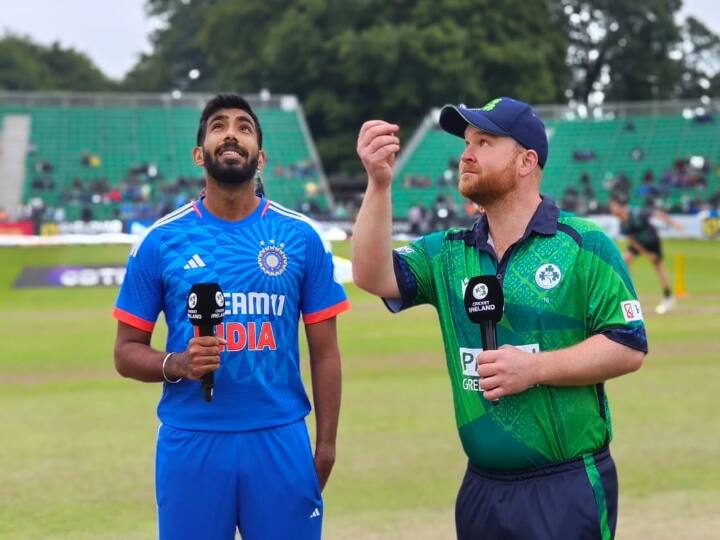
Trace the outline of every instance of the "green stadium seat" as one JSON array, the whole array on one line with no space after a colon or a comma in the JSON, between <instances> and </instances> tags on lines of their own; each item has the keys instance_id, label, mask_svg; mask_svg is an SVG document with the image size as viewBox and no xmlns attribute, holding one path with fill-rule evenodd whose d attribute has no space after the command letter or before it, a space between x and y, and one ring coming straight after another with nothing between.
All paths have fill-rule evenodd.
<instances>
[{"instance_id":1,"label":"green stadium seat","mask_svg":"<svg viewBox=\"0 0 720 540\"><path fill-rule=\"evenodd\" d=\"M541 190L557 200L561 198L565 189L571 185L578 187L581 173L589 173L599 203L607 203L610 194L603 184L607 178L623 172L631 178L633 190L640 185L646 170L653 171L658 186L663 171L671 169L676 158L698 155L707 157L713 166L708 176L707 194L712 193L720 184L717 165L720 161L720 122L702 124L683 118L678 111L678 115L636 116L606 120L583 119L577 120L552 120L545 123L551 135L549 156L544 173ZM450 158L459 158L463 148L462 141L432 126L423 133L411 156L403 156L403 167L396 172L393 184L394 218L405 219L411 205L419 202L430 208L439 194L452 196L457 203L463 202L456 188L438 187L435 182L445 169ZM433 181L433 186L422 188L404 186L404 179L409 176L427 176ZM696 196L695 189L673 189L666 203L670 204L680 201L683 196ZM572 159L575 150L593 150L597 156L593 161L579 162ZM632 152L636 147L644 152L641 160L633 159ZM626 130L625 125L631 119L635 130ZM640 202L640 198L636 196L634 202Z\"/></svg>"},{"instance_id":2,"label":"green stadium seat","mask_svg":"<svg viewBox=\"0 0 720 540\"><path fill-rule=\"evenodd\" d=\"M194 144L200 111L197 107L173 106L110 106L100 107L78 106L21 106L0 104L0 119L7 114L25 114L31 117L31 142L37 151L26 159L26 177L23 196L24 202L40 195L49 206L60 205L63 191L69 189L75 177L83 181L106 177L111 186L119 187L132 167L144 163L155 163L161 176L152 190L159 193L159 187L173 181L180 176L195 178L202 176L202 170L195 165L191 158L191 150ZM273 171L279 164L286 170L299 163L311 161L311 151L295 111L262 107L257 109L264 133L264 147L270 158L270 165L264 173L265 187L269 197L286 206L297 209L306 192L306 183L318 184L319 177L316 169L300 177L274 176ZM54 165L51 175L55 183L55 190L40 192L32 188L32 181L35 176L34 165L40 157ZM94 204L93 208L94 218L111 217L116 211L115 205ZM96 167L87 167L80 162L84 152L99 156L101 163ZM315 199L322 210L329 207L326 196L321 190ZM66 208L66 216L70 219L78 219L80 209L74 206Z\"/></svg>"}]
</instances>

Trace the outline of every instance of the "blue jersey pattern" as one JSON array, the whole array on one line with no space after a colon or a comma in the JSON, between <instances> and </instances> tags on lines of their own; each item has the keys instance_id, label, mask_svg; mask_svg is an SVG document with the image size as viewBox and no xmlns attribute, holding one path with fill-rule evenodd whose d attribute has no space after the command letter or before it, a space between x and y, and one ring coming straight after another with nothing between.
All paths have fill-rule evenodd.
<instances>
[{"instance_id":1,"label":"blue jersey pattern","mask_svg":"<svg viewBox=\"0 0 720 540\"><path fill-rule=\"evenodd\" d=\"M215 389L212 403L204 402L198 381L183 380L176 384L165 384L157 415L163 423L179 429L207 431L244 431L283 425L302 419L309 413L310 405L301 380L299 363L298 332L300 315L306 324L323 321L349 308L345 292L334 276L332 254L308 218L265 199L260 199L257 209L240 222L227 222L214 216L205 208L202 199L183 207L157 221L130 255L126 276L117 299L114 315L118 320L150 333L161 310L168 326L167 351L185 351L195 329L187 319L186 302L191 285L200 282L217 282L224 292L226 304L225 319L216 332L227 340L220 367L215 373Z\"/></svg>"}]
</instances>

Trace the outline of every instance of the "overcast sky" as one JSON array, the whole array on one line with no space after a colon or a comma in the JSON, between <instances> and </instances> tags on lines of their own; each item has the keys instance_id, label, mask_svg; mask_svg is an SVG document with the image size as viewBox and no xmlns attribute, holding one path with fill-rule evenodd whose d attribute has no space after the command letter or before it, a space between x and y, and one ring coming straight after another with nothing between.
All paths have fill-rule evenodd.
<instances>
[{"instance_id":1,"label":"overcast sky","mask_svg":"<svg viewBox=\"0 0 720 540\"><path fill-rule=\"evenodd\" d=\"M147 18L144 11L145 0L0 0L0 32L11 32L30 36L36 42L47 44L58 41L64 46L74 48L87 54L106 75L116 79L121 79L136 62L141 52L150 52L148 36L158 23ZM720 35L720 0L683 0L684 7L681 12L683 16L690 14L701 20L710 28Z\"/></svg>"}]
</instances>

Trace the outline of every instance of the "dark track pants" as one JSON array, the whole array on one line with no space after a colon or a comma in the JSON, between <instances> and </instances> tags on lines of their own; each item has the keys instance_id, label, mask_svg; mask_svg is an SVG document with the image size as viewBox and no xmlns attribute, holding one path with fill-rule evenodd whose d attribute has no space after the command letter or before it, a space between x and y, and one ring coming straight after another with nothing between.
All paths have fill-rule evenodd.
<instances>
[{"instance_id":1,"label":"dark track pants","mask_svg":"<svg viewBox=\"0 0 720 540\"><path fill-rule=\"evenodd\" d=\"M607 448L594 454L575 460L528 471L516 471L509 473L481 470L469 464L456 501L456 527L458 540L610 540L614 538L617 518L618 485L615 464Z\"/></svg>"}]
</instances>

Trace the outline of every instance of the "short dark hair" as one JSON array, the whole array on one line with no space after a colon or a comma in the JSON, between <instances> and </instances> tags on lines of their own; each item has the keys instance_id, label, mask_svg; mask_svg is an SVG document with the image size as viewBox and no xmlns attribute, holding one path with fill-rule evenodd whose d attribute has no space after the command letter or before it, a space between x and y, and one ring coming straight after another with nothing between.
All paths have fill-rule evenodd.
<instances>
[{"instance_id":1,"label":"short dark hair","mask_svg":"<svg viewBox=\"0 0 720 540\"><path fill-rule=\"evenodd\" d=\"M206 133L208 120L214 113L221 109L239 109L248 113L254 121L257 133L258 148L262 150L262 130L258 118L246 100L238 94L218 94L207 102L202 112L199 123L196 140L198 146L202 146Z\"/></svg>"},{"instance_id":2,"label":"short dark hair","mask_svg":"<svg viewBox=\"0 0 720 540\"><path fill-rule=\"evenodd\" d=\"M629 196L622 192L613 192L611 195L610 200L615 203L621 206L626 206L629 201Z\"/></svg>"}]
</instances>

